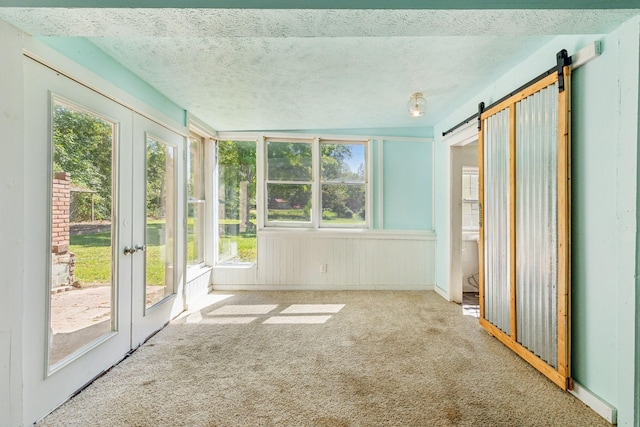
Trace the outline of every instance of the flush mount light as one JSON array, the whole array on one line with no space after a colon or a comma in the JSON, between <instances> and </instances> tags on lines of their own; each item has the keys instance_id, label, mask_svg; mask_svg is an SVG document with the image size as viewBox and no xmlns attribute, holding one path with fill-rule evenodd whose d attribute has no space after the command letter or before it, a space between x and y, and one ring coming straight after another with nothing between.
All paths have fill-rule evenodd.
<instances>
[{"instance_id":1,"label":"flush mount light","mask_svg":"<svg viewBox=\"0 0 640 427\"><path fill-rule=\"evenodd\" d=\"M420 117L424 115L426 102L423 93L417 92L412 94L408 102L408 107L410 117Z\"/></svg>"}]
</instances>

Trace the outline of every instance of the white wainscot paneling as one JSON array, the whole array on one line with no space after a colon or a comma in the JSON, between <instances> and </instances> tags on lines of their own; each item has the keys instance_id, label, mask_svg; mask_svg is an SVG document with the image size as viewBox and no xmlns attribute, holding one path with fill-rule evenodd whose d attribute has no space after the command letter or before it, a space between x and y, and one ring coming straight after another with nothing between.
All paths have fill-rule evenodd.
<instances>
[{"instance_id":1,"label":"white wainscot paneling","mask_svg":"<svg viewBox=\"0 0 640 427\"><path fill-rule=\"evenodd\" d=\"M258 264L252 267L232 267L224 266L214 267L212 278L213 289L226 290L259 289L387 289L407 290L412 289L433 290L435 281L435 249L436 241L434 232L340 231L318 230L266 230L258 233ZM327 271L321 271L324 264Z\"/></svg>"},{"instance_id":2,"label":"white wainscot paneling","mask_svg":"<svg viewBox=\"0 0 640 427\"><path fill-rule=\"evenodd\" d=\"M185 289L185 293L186 309L188 310L192 304L197 302L202 297L208 294L211 280L211 275L212 269L209 267L190 267L187 271L187 281Z\"/></svg>"}]
</instances>

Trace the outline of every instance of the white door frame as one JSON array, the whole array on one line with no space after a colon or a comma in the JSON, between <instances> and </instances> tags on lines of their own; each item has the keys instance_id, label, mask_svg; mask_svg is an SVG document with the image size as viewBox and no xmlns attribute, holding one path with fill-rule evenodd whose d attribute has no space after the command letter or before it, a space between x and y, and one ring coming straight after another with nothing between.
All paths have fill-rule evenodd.
<instances>
[{"instance_id":1,"label":"white door frame","mask_svg":"<svg viewBox=\"0 0 640 427\"><path fill-rule=\"evenodd\" d=\"M448 300L461 303L463 294L462 272L461 268L462 220L458 206L461 202L462 195L461 184L462 164L457 165L458 162L459 148L477 141L478 137L477 125L476 121L472 121L457 129L454 133L450 134L443 138L443 142L449 146L449 218L449 255L448 278Z\"/></svg>"},{"instance_id":2,"label":"white door frame","mask_svg":"<svg viewBox=\"0 0 640 427\"><path fill-rule=\"evenodd\" d=\"M181 177L184 173L185 161L184 157L185 141L183 136L151 122L173 136L159 135L165 139L172 139L178 148L176 161L178 171L176 221L176 295L163 301L151 316L146 316L142 330L133 343L133 293L142 278L133 275L135 258L124 254L123 247L135 245L133 233L140 219L134 218L134 204L144 204L145 198L134 198L134 187L142 188L145 184L134 177L135 165L134 147L146 144L146 140L138 138L134 132L134 111L32 59L25 57L25 103L28 107L25 119L25 140L29 173L25 173L24 191L25 195L25 247L29 248L28 263L34 267L24 271L25 288L23 305L25 338L23 346L23 420L29 423L36 421L49 413L89 382L122 359L147 336L159 329L183 308L184 257L185 239L184 181ZM51 104L53 94L108 118L116 124L116 145L114 151L114 203L116 207L112 225L116 231L113 240L114 283L113 304L117 304L112 312L115 330L75 353L51 370L48 362L49 308L51 274L48 267L51 263L51 153ZM157 134L163 132L154 127Z\"/></svg>"}]
</instances>

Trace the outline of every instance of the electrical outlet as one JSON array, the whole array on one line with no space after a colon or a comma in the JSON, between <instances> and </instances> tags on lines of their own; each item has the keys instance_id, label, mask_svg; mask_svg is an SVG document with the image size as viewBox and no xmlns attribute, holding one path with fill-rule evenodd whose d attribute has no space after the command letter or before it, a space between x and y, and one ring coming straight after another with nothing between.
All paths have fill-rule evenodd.
<instances>
[{"instance_id":1,"label":"electrical outlet","mask_svg":"<svg viewBox=\"0 0 640 427\"><path fill-rule=\"evenodd\" d=\"M320 267L320 272L322 273L326 273L327 271L327 264L321 264Z\"/></svg>"}]
</instances>

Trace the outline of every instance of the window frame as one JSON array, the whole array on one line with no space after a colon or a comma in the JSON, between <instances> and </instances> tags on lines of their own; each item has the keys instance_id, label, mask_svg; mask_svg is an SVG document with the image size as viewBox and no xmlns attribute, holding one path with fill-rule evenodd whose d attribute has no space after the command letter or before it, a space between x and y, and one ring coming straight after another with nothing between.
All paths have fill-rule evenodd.
<instances>
[{"instance_id":1,"label":"window frame","mask_svg":"<svg viewBox=\"0 0 640 427\"><path fill-rule=\"evenodd\" d=\"M213 180L213 197L214 202L211 216L213 224L210 236L213 248L212 265L218 268L256 268L258 261L258 253L256 252L256 259L252 262L232 262L220 261L220 219L219 214L220 208L219 179L220 167L218 154L220 141L227 141L254 143L256 147L256 243L256 249L257 251L257 232L261 227L261 205L258 201L262 200L261 187L260 183L263 179L264 172L260 169L262 152L260 140L240 135L232 135L223 137L219 136L212 138L212 157L214 162L214 166L212 170Z\"/></svg>"},{"instance_id":2,"label":"window frame","mask_svg":"<svg viewBox=\"0 0 640 427\"><path fill-rule=\"evenodd\" d=\"M464 176L467 175L471 176L474 175L476 176L479 184L479 167L471 167L465 166L462 170L462 176L461 180L462 184L461 211L461 215L462 231L466 233L479 233L480 228L479 217L479 185L477 190L478 198L474 199L473 198L469 199L464 199ZM464 206L468 204L473 212L472 204L476 204L478 207L478 215L475 228L474 226L465 226Z\"/></svg>"},{"instance_id":3,"label":"window frame","mask_svg":"<svg viewBox=\"0 0 640 427\"><path fill-rule=\"evenodd\" d=\"M318 194L319 200L318 205L319 209L318 228L365 229L370 228L369 224L370 210L371 205L369 200L370 198L369 184L370 180L369 173L370 169L369 164L369 142L361 140L328 139L328 138L319 139L318 150L318 165L320 170L318 184ZM322 218L323 207L322 198L322 188L324 184L329 185L360 185L364 186L365 198L364 202L365 216L363 223L357 224L325 223ZM343 145L361 145L364 149L364 182L356 182L346 181L342 182L334 181L326 181L322 179L322 144Z\"/></svg>"},{"instance_id":4,"label":"window frame","mask_svg":"<svg viewBox=\"0 0 640 427\"><path fill-rule=\"evenodd\" d=\"M316 204L317 190L315 184L317 180L316 177L318 170L316 163L318 142L317 138L289 138L265 137L261 144L264 151L263 162L258 163L263 166L262 181L263 194L260 199L262 202L262 210L263 226L266 228L275 228L279 227L294 228L313 228L317 223L315 206ZM311 148L311 181L278 180L269 179L268 146L269 142L296 143L303 143L310 144ZM269 184L296 185L309 185L311 188L311 209L309 221L269 221L268 197L269 199L268 188Z\"/></svg>"},{"instance_id":5,"label":"window frame","mask_svg":"<svg viewBox=\"0 0 640 427\"><path fill-rule=\"evenodd\" d=\"M263 194L257 194L257 199L261 201L261 205L258 209L260 219L257 230L282 228L312 230L330 229L361 230L371 229L372 218L371 181L372 168L371 149L371 139L354 138L354 139L338 137L334 138L306 137L264 135L258 141L258 148L259 164L258 177L261 181L260 190ZM363 224L354 225L350 224L338 224L322 223L322 162L321 143L353 145L362 145L364 149L364 156L365 178L363 183L358 185L364 185L365 193L365 219ZM268 179L268 141L279 142L291 142L312 143L312 181L284 181ZM268 214L268 195L267 186L274 183L311 185L311 210L310 221L299 222L293 221L269 221ZM331 184L338 184L336 181Z\"/></svg>"},{"instance_id":6,"label":"window frame","mask_svg":"<svg viewBox=\"0 0 640 427\"><path fill-rule=\"evenodd\" d=\"M187 211L185 217L187 224L187 238L186 242L187 250L187 268L193 268L202 267L206 261L205 251L206 243L205 220L207 213L207 209L205 185L205 161L204 157L205 143L205 137L190 129L188 137L188 146L186 151L187 177L186 181L187 187L186 195L187 203ZM197 262L190 264L189 255L188 242L189 230L188 222L189 218L189 207L194 205L194 212L198 212L201 205L202 209L202 217L198 223L197 238L198 246L198 250ZM197 165L194 164L192 172L191 155L192 152L191 147L195 141L198 146L198 152ZM191 181L191 173L194 172L194 186L200 190L192 198L188 186Z\"/></svg>"}]
</instances>

